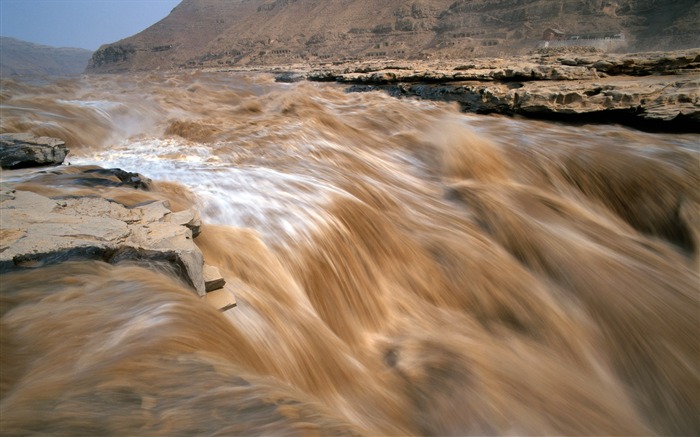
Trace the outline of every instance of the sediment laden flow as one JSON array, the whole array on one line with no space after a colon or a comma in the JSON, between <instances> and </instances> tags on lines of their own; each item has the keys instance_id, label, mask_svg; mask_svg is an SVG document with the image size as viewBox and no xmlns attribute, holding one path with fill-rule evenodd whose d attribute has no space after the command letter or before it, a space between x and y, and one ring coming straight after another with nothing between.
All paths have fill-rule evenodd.
<instances>
[{"instance_id":1,"label":"sediment laden flow","mask_svg":"<svg viewBox=\"0 0 700 437\"><path fill-rule=\"evenodd\" d=\"M93 164L139 172L157 180L155 191L79 188L50 182L21 182L27 172L5 171L2 179L53 196L96 194L131 205L153 198L168 198L174 209L196 206L208 224L196 241L210 264L218 265L238 296L238 308L221 314L203 304L172 276L133 266L78 262L2 275L1 420L3 433L162 435L311 435L315 434L424 435L542 434L591 435L697 434L700 390L698 323L699 169L697 136L647 134L612 126L570 126L463 115L450 105L393 99L380 93L348 94L333 86L275 84L267 75L181 74L177 75L99 76L42 84L3 82L1 128L66 138L72 165Z\"/></svg>"}]
</instances>

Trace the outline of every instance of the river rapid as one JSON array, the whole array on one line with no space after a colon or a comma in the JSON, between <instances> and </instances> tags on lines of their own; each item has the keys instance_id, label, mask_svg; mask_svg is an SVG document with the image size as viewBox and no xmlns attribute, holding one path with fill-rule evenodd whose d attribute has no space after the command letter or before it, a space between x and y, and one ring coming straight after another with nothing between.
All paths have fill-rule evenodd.
<instances>
[{"instance_id":1,"label":"river rapid","mask_svg":"<svg viewBox=\"0 0 700 437\"><path fill-rule=\"evenodd\" d=\"M41 83L2 81L0 130L53 136L67 140L70 166L97 165L140 173L154 180L152 192L115 188L92 189L26 180L36 171L3 171L2 181L51 196L96 194L131 206L150 199L168 199L173 210L194 207L206 222L196 242L209 264L218 266L236 294L238 307L221 314L201 301L173 276L130 265L75 262L2 275L0 422L3 435L51 434L56 435L604 435L699 434L700 397L700 189L700 136L646 133L612 125L571 125L464 114L451 104L393 98L380 92L348 94L337 84L277 84L269 74L184 73L86 77Z\"/></svg>"}]
</instances>

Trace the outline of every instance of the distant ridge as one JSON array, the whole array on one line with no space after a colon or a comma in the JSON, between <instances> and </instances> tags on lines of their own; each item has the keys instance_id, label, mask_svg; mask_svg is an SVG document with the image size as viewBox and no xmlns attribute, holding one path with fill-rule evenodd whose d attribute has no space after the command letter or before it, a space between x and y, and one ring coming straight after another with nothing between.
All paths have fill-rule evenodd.
<instances>
[{"instance_id":1,"label":"distant ridge","mask_svg":"<svg viewBox=\"0 0 700 437\"><path fill-rule=\"evenodd\" d=\"M696 0L482 0L183 0L167 17L137 35L101 47L92 57L88 72L115 72L185 67L238 65L277 65L375 59L447 59L492 56L508 56L527 52L546 43L556 45L589 45L608 50L662 50L700 47L700 3Z\"/></svg>"},{"instance_id":2,"label":"distant ridge","mask_svg":"<svg viewBox=\"0 0 700 437\"><path fill-rule=\"evenodd\" d=\"M91 51L78 48L60 48L36 44L9 37L0 37L0 77L5 78L16 76L63 76L74 75L83 73L92 55Z\"/></svg>"}]
</instances>

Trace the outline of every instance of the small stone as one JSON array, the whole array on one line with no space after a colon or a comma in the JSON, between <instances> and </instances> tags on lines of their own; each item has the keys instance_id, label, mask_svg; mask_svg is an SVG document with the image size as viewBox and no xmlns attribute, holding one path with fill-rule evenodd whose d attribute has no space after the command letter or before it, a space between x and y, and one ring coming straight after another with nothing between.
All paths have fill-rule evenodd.
<instances>
[{"instance_id":1,"label":"small stone","mask_svg":"<svg viewBox=\"0 0 700 437\"><path fill-rule=\"evenodd\" d=\"M0 134L0 167L8 169L15 169L31 167L62 164L69 151L62 140L56 138L44 137L38 137L30 134L20 133Z\"/></svg>"},{"instance_id":2,"label":"small stone","mask_svg":"<svg viewBox=\"0 0 700 437\"><path fill-rule=\"evenodd\" d=\"M222 312L226 311L236 306L236 302L235 297L231 291L227 287L207 293L203 298L203 300L217 309Z\"/></svg>"},{"instance_id":3,"label":"small stone","mask_svg":"<svg viewBox=\"0 0 700 437\"><path fill-rule=\"evenodd\" d=\"M206 292L208 292L222 288L223 288L226 282L219 272L218 268L207 264L205 264L203 270L204 279Z\"/></svg>"}]
</instances>

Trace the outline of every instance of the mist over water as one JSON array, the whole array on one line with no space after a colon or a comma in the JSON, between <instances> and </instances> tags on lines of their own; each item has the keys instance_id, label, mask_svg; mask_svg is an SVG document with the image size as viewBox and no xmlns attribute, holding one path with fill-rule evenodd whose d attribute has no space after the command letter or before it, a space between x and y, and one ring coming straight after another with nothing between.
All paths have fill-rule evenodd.
<instances>
[{"instance_id":1,"label":"mist over water","mask_svg":"<svg viewBox=\"0 0 700 437\"><path fill-rule=\"evenodd\" d=\"M700 148L698 135L649 134L615 126L578 126L462 114L451 104L394 99L380 92L349 94L335 84L275 84L271 76L185 73L168 75L96 76L39 85L3 81L0 129L60 137L68 141L70 169L94 164L137 172L155 180L154 191L67 186L49 173L3 171L2 180L46 195L97 194L131 206L156 197L170 200L172 209L197 208L206 224L195 242L234 288L239 306L219 314L173 277L129 265L77 262L2 276L0 414L3 433L162 435L305 435L324 434L405 435L631 435L700 433L700 347L699 338Z\"/></svg>"}]
</instances>

